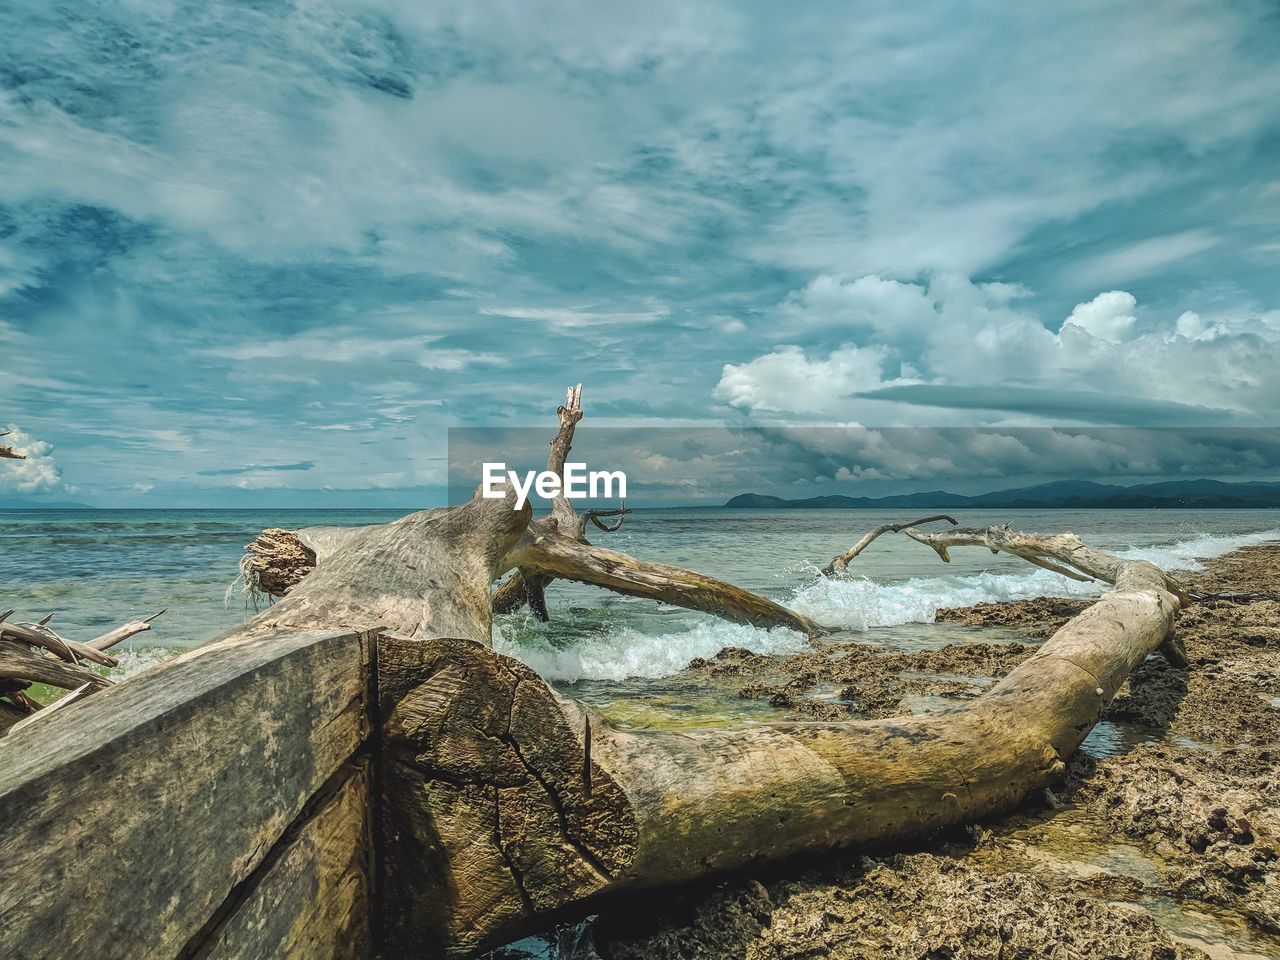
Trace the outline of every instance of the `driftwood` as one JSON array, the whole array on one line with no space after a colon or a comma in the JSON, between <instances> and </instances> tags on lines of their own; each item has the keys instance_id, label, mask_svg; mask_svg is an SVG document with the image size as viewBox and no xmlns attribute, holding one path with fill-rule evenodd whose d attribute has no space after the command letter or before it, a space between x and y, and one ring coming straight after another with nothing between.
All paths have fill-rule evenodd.
<instances>
[{"instance_id":1,"label":"driftwood","mask_svg":"<svg viewBox=\"0 0 1280 960\"><path fill-rule=\"evenodd\" d=\"M953 526L957 525L957 521L948 515L939 514L904 523L892 523L883 525L874 529L863 536L846 552L835 557L822 571L824 576L846 576L848 564L876 539L884 533L901 531L945 519Z\"/></svg>"},{"instance_id":2,"label":"driftwood","mask_svg":"<svg viewBox=\"0 0 1280 960\"><path fill-rule=\"evenodd\" d=\"M0 940L59 956L462 957L634 891L659 889L785 858L933 834L940 828L1007 810L1053 782L1137 663L1166 644L1185 591L1156 566L1096 551L1069 534L1036 535L1000 527L923 532L910 525L886 525L933 548L947 561L951 547L979 546L1112 587L999 683L962 706L929 715L836 723L780 723L675 732L619 731L586 706L560 695L530 668L491 649L494 582L515 570L529 580L564 577L758 624L818 633L822 627L776 603L701 574L643 561L585 543L583 518L553 504L555 524L538 522L509 489L505 497L415 513L388 525L272 533L273 548L250 557L287 556L292 578L278 603L206 648L61 709L48 721L0 740L0 836L13 876L52 876L57 882L0 885ZM103 796L129 798L116 817L85 817ZM62 650L1 641L51 665ZM125 888L131 909L105 912L100 905ZM561 424L581 418L576 390L561 411Z\"/></svg>"},{"instance_id":3,"label":"driftwood","mask_svg":"<svg viewBox=\"0 0 1280 960\"><path fill-rule=\"evenodd\" d=\"M0 444L0 459L26 459L25 455L17 452L10 446L4 444ZM8 436L12 431L4 431L0 433L0 437Z\"/></svg>"},{"instance_id":4,"label":"driftwood","mask_svg":"<svg viewBox=\"0 0 1280 960\"><path fill-rule=\"evenodd\" d=\"M0 835L11 880L0 884L0 937L8 957L119 960L234 957L364 960L371 956L371 779L370 709L372 637L349 631L291 631L212 643L65 707L44 709L50 716L0 739Z\"/></svg>"},{"instance_id":5,"label":"driftwood","mask_svg":"<svg viewBox=\"0 0 1280 960\"><path fill-rule=\"evenodd\" d=\"M119 660L103 652L126 639L151 628L151 623L165 611L143 620L131 622L84 643L63 637L50 626L51 615L36 623L21 623L8 620L14 611L10 610L0 616L0 735L50 712L26 692L33 683L42 683L74 692L75 700L111 685L111 680L86 666L85 662L106 667L116 667Z\"/></svg>"},{"instance_id":6,"label":"driftwood","mask_svg":"<svg viewBox=\"0 0 1280 960\"><path fill-rule=\"evenodd\" d=\"M925 533L908 524L887 524L831 563L834 574L882 533L899 531L934 548L945 561L951 547L979 546L1113 587L995 687L966 705L931 715L838 723L758 724L740 728L671 732L625 732L551 689L533 670L490 649L494 581L516 569L534 603L545 579L567 578L763 626L786 626L814 636L823 627L785 607L704 575L643 561L584 542L582 518L558 505L539 521L507 500L475 499L456 507L413 514L391 524L349 530L318 528L293 534L312 556L288 546L296 577L285 595L243 631L386 626L377 654L380 745L384 945L390 955L468 955L620 893L677 884L796 855L931 834L939 828L1006 810L1053 782L1131 670L1150 653L1169 648L1173 619L1186 591L1156 566L1096 551L1069 534L1036 535L998 527ZM581 419L573 390L560 423Z\"/></svg>"},{"instance_id":7,"label":"driftwood","mask_svg":"<svg viewBox=\"0 0 1280 960\"><path fill-rule=\"evenodd\" d=\"M616 531L628 510L592 510L579 514L564 495L555 497L549 515L528 522L495 565L496 577L513 570L512 576L492 593L486 613L508 613L527 603L539 619L546 620L545 588L556 579L566 579L713 614L732 621L764 627L786 627L813 637L823 629L810 619L769 599L713 577L665 564L650 563L588 543L585 534L587 522L609 532ZM391 528L404 525L403 537L439 511L426 511L390 524L367 527L316 527L291 532L273 528L264 531L246 550L240 571L249 590L284 597L311 572L337 553L371 552ZM581 384L568 390L565 404L558 408L559 428L551 443L548 470L562 476L576 425L582 419ZM599 522L604 516L619 516L619 524L611 527ZM411 546L403 553L406 563L414 556ZM498 508L510 514L510 503Z\"/></svg>"},{"instance_id":8,"label":"driftwood","mask_svg":"<svg viewBox=\"0 0 1280 960\"><path fill-rule=\"evenodd\" d=\"M1096 581L1116 586L1122 573L1130 562L1088 546L1076 535L1069 533L1051 535L1033 534L1012 530L1008 524L979 528L959 528L928 532L915 529L921 524L944 519L955 525L956 521L948 516L940 515L906 524L888 524L871 531L846 553L835 557L823 572L827 575L846 575L848 563L880 535L890 532L899 532L935 550L943 562L950 562L949 550L954 547L976 546L986 548L994 554L1004 553L1019 557L1036 566L1080 582ZM1208 595L1193 593L1175 578L1159 570L1163 589L1177 598L1180 606L1207 599ZM1176 667L1188 666L1186 654L1180 641L1170 633L1158 651Z\"/></svg>"}]
</instances>

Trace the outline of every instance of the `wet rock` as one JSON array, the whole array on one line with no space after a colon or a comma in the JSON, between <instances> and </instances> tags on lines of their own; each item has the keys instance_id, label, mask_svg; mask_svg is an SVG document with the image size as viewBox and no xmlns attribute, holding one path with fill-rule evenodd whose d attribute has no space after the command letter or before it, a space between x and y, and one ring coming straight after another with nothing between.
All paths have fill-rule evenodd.
<instances>
[{"instance_id":1,"label":"wet rock","mask_svg":"<svg viewBox=\"0 0 1280 960\"><path fill-rule=\"evenodd\" d=\"M666 917L656 932L604 925L597 928L594 946L604 960L738 960L742 958L835 958L839 960L869 960L889 957L967 960L990 958L1149 958L1155 960L1204 957L1200 951L1177 943L1147 915L1093 899L1084 886L1054 889L1034 876L1016 872L992 874L949 856L913 854L880 859L863 858L848 866L827 868L793 880L727 886L691 910L687 906Z\"/></svg>"},{"instance_id":2,"label":"wet rock","mask_svg":"<svg viewBox=\"0 0 1280 960\"><path fill-rule=\"evenodd\" d=\"M986 626L1001 626L1024 630L1028 636L1038 639L1046 638L1089 605L1090 601L1072 598L1042 597L1004 603L980 603L972 606L939 610L936 617L939 622Z\"/></svg>"},{"instance_id":3,"label":"wet rock","mask_svg":"<svg viewBox=\"0 0 1280 960\"><path fill-rule=\"evenodd\" d=\"M1105 820L1118 833L1140 841L1158 853L1171 892L1179 897L1241 909L1248 920L1264 932L1276 932L1280 914L1280 752L1271 749L1189 750L1151 743L1136 748L1130 753L1084 766L1074 765L1067 796Z\"/></svg>"},{"instance_id":4,"label":"wet rock","mask_svg":"<svg viewBox=\"0 0 1280 960\"><path fill-rule=\"evenodd\" d=\"M1077 752L1053 803L1029 804L1003 820L969 828L963 838L934 842L931 852L838 861L783 880L741 880L605 914L569 949L551 954L569 960L712 960L776 958L900 958L985 960L989 958L1193 958L1205 954L1177 940L1165 914L1146 912L1152 902L1210 929L1217 956L1280 954L1280 741L1280 602L1265 599L1242 603L1211 599L1180 611L1177 628L1192 664L1181 670L1154 656L1138 668L1103 718L1142 732L1151 741L1102 760ZM957 701L976 694L1033 652L1026 644L953 644L936 651L890 653L862 644L818 643L810 653L778 660L734 648L690 667L736 686L742 696L774 702L800 718L813 708L851 709L856 716L890 716L917 695ZM1216 559L1187 581L1197 591L1247 592L1280 591L1280 544L1266 544ZM1034 639L1049 635L1085 605L1074 599L1046 598L939 612L939 619L958 624L1012 626ZM1115 868L1119 841L1132 852L1141 869ZM841 703L821 699L817 687L838 688Z\"/></svg>"}]
</instances>

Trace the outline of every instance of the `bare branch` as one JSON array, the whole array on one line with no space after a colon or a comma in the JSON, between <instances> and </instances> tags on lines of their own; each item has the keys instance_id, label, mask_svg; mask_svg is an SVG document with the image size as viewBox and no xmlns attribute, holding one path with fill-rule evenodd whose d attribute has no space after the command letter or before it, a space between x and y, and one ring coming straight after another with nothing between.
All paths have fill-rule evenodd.
<instances>
[{"instance_id":1,"label":"bare branch","mask_svg":"<svg viewBox=\"0 0 1280 960\"><path fill-rule=\"evenodd\" d=\"M986 548L994 554L1004 553L1019 557L1034 565L1082 582L1099 581L1113 585L1128 562L1112 554L1088 546L1073 533L1049 534L1026 533L1014 530L1007 523L983 528L958 528L929 532L920 530L913 524L888 525L878 528L863 538L851 553L859 550L881 533L895 530L935 550L944 562L950 562L949 550L953 547L972 546ZM1162 571L1165 588L1185 604L1191 599L1184 584Z\"/></svg>"},{"instance_id":2,"label":"bare branch","mask_svg":"<svg viewBox=\"0 0 1280 960\"><path fill-rule=\"evenodd\" d=\"M633 512L625 507L625 501L621 501L619 508L605 509L590 509L583 512L582 517L584 523L589 522L602 531L609 533L614 533L621 529L625 516ZM610 526L601 522L599 518L616 516L619 518L616 524Z\"/></svg>"},{"instance_id":3,"label":"bare branch","mask_svg":"<svg viewBox=\"0 0 1280 960\"><path fill-rule=\"evenodd\" d=\"M98 650L105 650L137 634L151 629L151 623L166 611L161 611L145 619L128 623L96 638L87 642L85 646Z\"/></svg>"},{"instance_id":4,"label":"bare branch","mask_svg":"<svg viewBox=\"0 0 1280 960\"><path fill-rule=\"evenodd\" d=\"M108 667L118 666L118 660L87 645L61 637L46 626L40 625L29 626L7 622L0 622L0 639L16 640L29 645L46 649L63 660L74 664L84 659Z\"/></svg>"},{"instance_id":5,"label":"bare branch","mask_svg":"<svg viewBox=\"0 0 1280 960\"><path fill-rule=\"evenodd\" d=\"M626 554L598 547L549 532L534 535L531 542L521 541L513 552L524 575L537 574L550 578L568 579L604 587L616 592L710 613L728 620L767 628L784 626L812 637L822 632L822 628L812 620L773 601L713 577L669 565L640 561Z\"/></svg>"},{"instance_id":6,"label":"bare branch","mask_svg":"<svg viewBox=\"0 0 1280 960\"><path fill-rule=\"evenodd\" d=\"M934 515L906 523L886 524L876 528L865 535L846 553L837 556L822 570L823 576L846 575L848 563L856 557L880 535L890 532L899 532L907 528L946 519L953 527L958 521L947 515Z\"/></svg>"},{"instance_id":7,"label":"bare branch","mask_svg":"<svg viewBox=\"0 0 1280 960\"><path fill-rule=\"evenodd\" d=\"M9 641L0 641L0 677L45 683L65 689L75 689L86 683L101 687L112 685L110 680L85 668L34 653L22 644Z\"/></svg>"},{"instance_id":8,"label":"bare branch","mask_svg":"<svg viewBox=\"0 0 1280 960\"><path fill-rule=\"evenodd\" d=\"M561 490L552 501L552 513L548 520L554 523L559 532L569 536L573 528L582 526L571 503L563 492L564 467L572 447L572 442L576 426L583 416L581 405L582 384L567 388L566 403L557 409L559 424L557 432L550 444L547 469L561 478Z\"/></svg>"}]
</instances>

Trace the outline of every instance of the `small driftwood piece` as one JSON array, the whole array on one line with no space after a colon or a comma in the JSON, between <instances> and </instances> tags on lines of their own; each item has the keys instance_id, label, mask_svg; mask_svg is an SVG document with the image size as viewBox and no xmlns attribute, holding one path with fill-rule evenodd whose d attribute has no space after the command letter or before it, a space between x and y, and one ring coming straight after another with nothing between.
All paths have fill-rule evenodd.
<instances>
[{"instance_id":1,"label":"small driftwood piece","mask_svg":"<svg viewBox=\"0 0 1280 960\"><path fill-rule=\"evenodd\" d=\"M113 684L112 680L91 668L90 664L108 668L118 666L118 660L102 651L150 628L151 624L163 611L145 619L126 624L85 643L65 638L49 626L52 614L35 623L17 623L7 619L15 612L9 609L0 618L0 734L10 732L28 720L51 711L26 692L33 683L42 683L74 692L54 703L59 707Z\"/></svg>"},{"instance_id":2,"label":"small driftwood piece","mask_svg":"<svg viewBox=\"0 0 1280 960\"><path fill-rule=\"evenodd\" d=\"M835 557L822 571L824 576L846 576L848 564L878 537L884 533L896 532L941 520L945 520L953 526L957 525L957 521L949 515L939 514L904 523L892 523L883 525L872 530L859 539L848 551Z\"/></svg>"},{"instance_id":3,"label":"small driftwood piece","mask_svg":"<svg viewBox=\"0 0 1280 960\"><path fill-rule=\"evenodd\" d=\"M44 648L67 662L74 663L85 660L107 667L114 667L118 665L117 660L88 645L63 638L48 628L46 622L30 627L25 625L6 622L0 623L0 639L7 639L26 643L31 646Z\"/></svg>"},{"instance_id":4,"label":"small driftwood piece","mask_svg":"<svg viewBox=\"0 0 1280 960\"><path fill-rule=\"evenodd\" d=\"M152 622L167 611L161 611L145 619L128 623L87 642L85 646L97 650L104 650L136 635L151 629Z\"/></svg>"},{"instance_id":5,"label":"small driftwood piece","mask_svg":"<svg viewBox=\"0 0 1280 960\"><path fill-rule=\"evenodd\" d=\"M0 459L26 459L25 455L17 452L10 446L4 444L0 444ZM0 433L0 437L8 436L12 431L4 431Z\"/></svg>"},{"instance_id":6,"label":"small driftwood piece","mask_svg":"<svg viewBox=\"0 0 1280 960\"><path fill-rule=\"evenodd\" d=\"M1131 562L1087 545L1074 533L1042 534L1012 530L1009 523L981 528L958 528L927 532L917 529L919 524L939 519L955 520L942 516L900 525L884 525L867 534L847 553L836 557L824 572L835 571L845 575L847 563L880 535L889 532L898 532L933 549L944 562L950 562L950 548L971 546L987 548L993 554L1004 553L1018 557L1034 565L1079 582L1100 582L1115 586L1121 574ZM1174 666L1187 667L1188 659L1181 641L1171 632L1157 650ZM1179 605L1184 606L1204 596L1191 593L1183 583L1163 571L1159 571L1163 589L1178 599Z\"/></svg>"}]
</instances>

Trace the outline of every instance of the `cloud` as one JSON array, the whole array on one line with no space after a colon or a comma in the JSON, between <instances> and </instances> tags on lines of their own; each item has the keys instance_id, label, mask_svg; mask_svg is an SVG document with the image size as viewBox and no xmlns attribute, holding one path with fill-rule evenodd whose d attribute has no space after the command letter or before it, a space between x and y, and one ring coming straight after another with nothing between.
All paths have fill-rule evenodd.
<instances>
[{"instance_id":1,"label":"cloud","mask_svg":"<svg viewBox=\"0 0 1280 960\"><path fill-rule=\"evenodd\" d=\"M792 413L821 414L842 408L842 395L851 391L874 389L882 383L882 369L889 350L879 346L864 347L848 346L835 351L825 358L809 359L799 346L787 346L743 364L726 364L714 396L731 406L765 414Z\"/></svg>"},{"instance_id":2,"label":"cloud","mask_svg":"<svg viewBox=\"0 0 1280 960\"><path fill-rule=\"evenodd\" d=\"M854 298L843 294L858 289L893 290L892 301L905 310L907 335L894 332L892 313L884 313L861 333L865 345L844 344L823 358L792 347L765 353L744 364L727 364L714 394L717 399L762 418L784 413L867 422L886 416L893 423L907 417L900 405L932 409L929 416L955 422L957 411L1000 411L1033 422L1059 421L1189 425L1210 422L1264 422L1280 415L1280 386L1270 372L1280 352L1280 325L1270 321L1271 314L1235 315L1210 321L1183 315L1174 325L1137 332L1137 300L1126 291L1109 291L1076 306L1055 335L1032 311L1014 305L1007 292L946 274L924 284L860 280L826 288L840 291L840 314ZM819 312L814 330L831 320L823 301L811 298L812 283L800 297L787 297L777 310L783 318L793 320L801 303L805 316ZM935 320L930 326L919 324L924 303Z\"/></svg>"},{"instance_id":3,"label":"cloud","mask_svg":"<svg viewBox=\"0 0 1280 960\"><path fill-rule=\"evenodd\" d=\"M1136 321L1135 315L1136 299L1127 291L1112 291L1099 294L1089 302L1077 304L1063 324L1073 324L1092 336L1116 345L1129 337Z\"/></svg>"},{"instance_id":4,"label":"cloud","mask_svg":"<svg viewBox=\"0 0 1280 960\"><path fill-rule=\"evenodd\" d=\"M1119 281L1129 283L1217 246L1222 239L1207 230L1195 229L1166 236L1150 238L1076 263L1067 273L1067 277L1077 285L1092 286Z\"/></svg>"},{"instance_id":5,"label":"cloud","mask_svg":"<svg viewBox=\"0 0 1280 960\"><path fill-rule=\"evenodd\" d=\"M778 311L781 329L789 334L802 333L810 335L824 331L839 331L844 337L860 330L880 341L901 342L926 337L939 321L936 305L929 297L927 289L920 285L872 275L849 279L822 273L809 282L803 289L788 296Z\"/></svg>"},{"instance_id":6,"label":"cloud","mask_svg":"<svg viewBox=\"0 0 1280 960\"><path fill-rule=\"evenodd\" d=\"M268 361L290 364L305 363L309 368L319 364L358 364L376 360L411 363L428 370L458 371L474 365L505 363L504 358L496 354L465 350L433 347L433 342L439 340L440 336L394 337L377 337L355 330L331 330L309 332L286 338L248 341L237 344L209 348L206 353L236 361Z\"/></svg>"},{"instance_id":7,"label":"cloud","mask_svg":"<svg viewBox=\"0 0 1280 960\"><path fill-rule=\"evenodd\" d=\"M884 387L855 395L862 398L946 409L1001 411L1026 414L1050 420L1157 426L1162 425L1185 426L1227 422L1231 416L1231 411L1111 393L1071 390L1049 390L1010 386L956 386L937 384L913 384Z\"/></svg>"},{"instance_id":8,"label":"cloud","mask_svg":"<svg viewBox=\"0 0 1280 960\"><path fill-rule=\"evenodd\" d=\"M312 461L300 461L295 463L275 464L247 464L243 466L203 470L197 471L197 475L210 477L223 476L233 476L247 473L309 471L313 469L316 464Z\"/></svg>"},{"instance_id":9,"label":"cloud","mask_svg":"<svg viewBox=\"0 0 1280 960\"><path fill-rule=\"evenodd\" d=\"M873 0L852 19L828 4L793 8L664 0L625 12L576 1L491 5L384 0L248 5L211 0L184 18L157 16L155 5L15 2L0 7L0 302L0 388L7 418L57 427L58 458L69 483L125 498L142 462L160 503L234 450L245 463L316 462L306 474L207 475L200 502L216 502L237 479L294 480L350 490L350 458L325 454L332 424L358 438L370 488L420 490L450 425L526 422L553 406L567 382L586 380L593 409L628 422L760 418L959 423L1056 418L1177 417L1177 404L1250 424L1276 411L1274 224L1280 219L1274 102L1280 97L1280 26L1265 3L1030 7L980 19L939 1L913 7ZM992 410L942 387L1028 390ZM1098 293L1132 294L1135 305L1101 316ZM1108 412L1073 393L1127 397ZM1143 39L1099 50L1097 36Z\"/></svg>"},{"instance_id":10,"label":"cloud","mask_svg":"<svg viewBox=\"0 0 1280 960\"><path fill-rule=\"evenodd\" d=\"M971 489L988 490L1045 477L1105 478L1196 477L1211 475L1246 478L1271 477L1280 466L1280 431L1269 429L1181 429L992 427L988 428L760 426L737 445L749 448L748 460L777 487L843 481L874 490L875 484L911 482L933 490L938 482L970 484Z\"/></svg>"},{"instance_id":11,"label":"cloud","mask_svg":"<svg viewBox=\"0 0 1280 960\"><path fill-rule=\"evenodd\" d=\"M2 442L27 459L22 460L0 459L0 488L25 493L51 492L63 486L61 472L52 454L53 444L35 438L11 422L6 428L8 434Z\"/></svg>"},{"instance_id":12,"label":"cloud","mask_svg":"<svg viewBox=\"0 0 1280 960\"><path fill-rule=\"evenodd\" d=\"M631 312L605 311L575 306L552 308L518 307L500 307L484 308L479 312L485 316L499 317L522 320L541 321L560 328L571 328L605 325L616 325L633 326L649 324L668 315L670 311L665 306L656 306L651 310Z\"/></svg>"}]
</instances>

